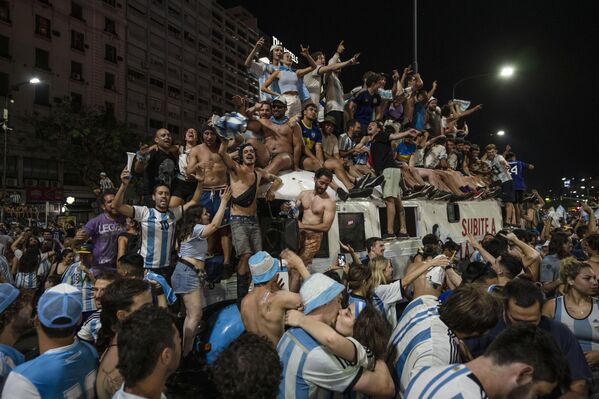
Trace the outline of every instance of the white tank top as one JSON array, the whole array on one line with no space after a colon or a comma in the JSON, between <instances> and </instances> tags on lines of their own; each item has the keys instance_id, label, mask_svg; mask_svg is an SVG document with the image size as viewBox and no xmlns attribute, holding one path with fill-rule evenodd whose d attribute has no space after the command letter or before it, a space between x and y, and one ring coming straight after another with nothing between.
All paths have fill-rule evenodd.
<instances>
[{"instance_id":1,"label":"white tank top","mask_svg":"<svg viewBox=\"0 0 599 399\"><path fill-rule=\"evenodd\" d=\"M565 305L565 301L563 296L556 297L555 320L560 321L568 327L576 337L584 353L585 352L599 350L599 299L593 299L591 311L586 317L579 319L573 318L568 312Z\"/></svg>"}]
</instances>

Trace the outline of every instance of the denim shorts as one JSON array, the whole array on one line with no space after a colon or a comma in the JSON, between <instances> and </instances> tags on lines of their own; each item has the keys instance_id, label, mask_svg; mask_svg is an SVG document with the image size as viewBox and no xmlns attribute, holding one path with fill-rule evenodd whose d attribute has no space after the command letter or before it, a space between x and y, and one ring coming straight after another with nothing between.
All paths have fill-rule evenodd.
<instances>
[{"instance_id":1,"label":"denim shorts","mask_svg":"<svg viewBox=\"0 0 599 399\"><path fill-rule=\"evenodd\" d=\"M226 190L227 186L219 186L217 187L204 187L202 194L200 198L200 205L205 208L210 215L212 219L220 207L222 193ZM225 213L220 226L225 226L229 224L230 204L228 204L225 210Z\"/></svg>"},{"instance_id":2,"label":"denim shorts","mask_svg":"<svg viewBox=\"0 0 599 399\"><path fill-rule=\"evenodd\" d=\"M198 274L189 266L180 262L176 264L175 270L171 278L171 282L173 290L176 294L184 294L199 290L200 286L200 280Z\"/></svg>"}]
</instances>

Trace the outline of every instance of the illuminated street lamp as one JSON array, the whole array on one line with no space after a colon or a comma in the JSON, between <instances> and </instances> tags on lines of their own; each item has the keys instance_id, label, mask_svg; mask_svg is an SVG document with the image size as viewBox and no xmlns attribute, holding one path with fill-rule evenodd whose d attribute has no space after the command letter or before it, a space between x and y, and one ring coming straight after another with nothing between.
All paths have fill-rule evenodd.
<instances>
[{"instance_id":1,"label":"illuminated street lamp","mask_svg":"<svg viewBox=\"0 0 599 399\"><path fill-rule=\"evenodd\" d=\"M459 80L453 85L452 94L452 99L456 99L456 88L462 83L469 80L486 77L495 75L495 72L491 73L487 73L468 76L463 78ZM510 79L514 75L515 69L513 66L507 65L501 68L498 76L503 79Z\"/></svg>"}]
</instances>

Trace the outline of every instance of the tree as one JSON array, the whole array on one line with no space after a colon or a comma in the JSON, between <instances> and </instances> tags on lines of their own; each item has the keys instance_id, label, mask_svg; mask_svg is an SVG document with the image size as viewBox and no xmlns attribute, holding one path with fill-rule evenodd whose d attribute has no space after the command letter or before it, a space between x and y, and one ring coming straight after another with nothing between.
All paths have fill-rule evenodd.
<instances>
[{"instance_id":1,"label":"tree","mask_svg":"<svg viewBox=\"0 0 599 399\"><path fill-rule=\"evenodd\" d=\"M37 136L50 145L52 153L59 159L63 161L65 170L78 171L84 184L96 189L98 185L98 177L100 172L105 171L116 184L127 159L126 152L138 148L138 137L130 131L125 124L116 120L113 115L98 107L91 107L73 103L66 97L61 103L53 105L50 115L33 114L32 120Z\"/></svg>"}]
</instances>

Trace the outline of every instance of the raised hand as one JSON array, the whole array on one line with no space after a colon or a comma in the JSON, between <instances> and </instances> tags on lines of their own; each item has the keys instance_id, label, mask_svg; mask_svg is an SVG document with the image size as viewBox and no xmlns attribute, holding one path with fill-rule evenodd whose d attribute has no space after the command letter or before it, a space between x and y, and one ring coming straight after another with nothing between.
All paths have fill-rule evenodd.
<instances>
[{"instance_id":1,"label":"raised hand","mask_svg":"<svg viewBox=\"0 0 599 399\"><path fill-rule=\"evenodd\" d=\"M245 99L239 95L235 95L231 97L234 104L237 108L240 108L244 106L245 104Z\"/></svg>"},{"instance_id":2,"label":"raised hand","mask_svg":"<svg viewBox=\"0 0 599 399\"><path fill-rule=\"evenodd\" d=\"M343 39L339 44L337 48L336 52L341 55L345 49L344 43Z\"/></svg>"},{"instance_id":3,"label":"raised hand","mask_svg":"<svg viewBox=\"0 0 599 399\"><path fill-rule=\"evenodd\" d=\"M348 244L344 244L343 242L339 241L340 248L344 251L350 253L355 252L353 248Z\"/></svg>"},{"instance_id":4,"label":"raised hand","mask_svg":"<svg viewBox=\"0 0 599 399\"><path fill-rule=\"evenodd\" d=\"M393 81L399 81L400 77L399 73L397 69L393 69L392 73L392 77Z\"/></svg>"},{"instance_id":5,"label":"raised hand","mask_svg":"<svg viewBox=\"0 0 599 399\"><path fill-rule=\"evenodd\" d=\"M120 176L120 177L122 184L127 185L131 179L132 177L128 169L126 168L124 168Z\"/></svg>"},{"instance_id":6,"label":"raised hand","mask_svg":"<svg viewBox=\"0 0 599 399\"><path fill-rule=\"evenodd\" d=\"M266 40L262 37L260 37L255 44L254 48L258 49L262 47L264 45L265 41Z\"/></svg>"},{"instance_id":7,"label":"raised hand","mask_svg":"<svg viewBox=\"0 0 599 399\"><path fill-rule=\"evenodd\" d=\"M228 203L231 197L232 193L230 186L225 189L225 190L221 195L221 201L223 201L226 203Z\"/></svg>"},{"instance_id":8,"label":"raised hand","mask_svg":"<svg viewBox=\"0 0 599 399\"><path fill-rule=\"evenodd\" d=\"M309 57L309 46L304 47L301 43L300 45L300 54L301 54L305 57Z\"/></svg>"}]
</instances>

